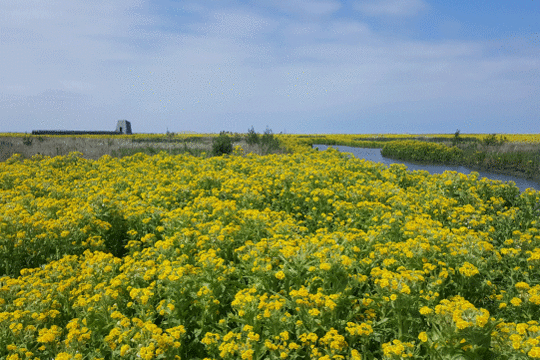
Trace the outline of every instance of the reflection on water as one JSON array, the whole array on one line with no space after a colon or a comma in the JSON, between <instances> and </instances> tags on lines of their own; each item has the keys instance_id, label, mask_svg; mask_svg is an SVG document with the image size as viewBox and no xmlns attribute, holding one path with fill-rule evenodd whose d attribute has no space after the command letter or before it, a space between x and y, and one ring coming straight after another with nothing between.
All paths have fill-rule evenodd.
<instances>
[{"instance_id":1,"label":"reflection on water","mask_svg":"<svg viewBox=\"0 0 540 360\"><path fill-rule=\"evenodd\" d=\"M423 170L427 171L431 174L441 174L445 171L454 171L468 175L473 171L477 172L479 175L479 179L484 177L493 180L499 180L503 182L513 181L522 193L525 189L530 188L540 191L540 185L536 182L512 176L473 170L467 168L462 166L430 165L423 165L410 163L383 157L381 154L381 149L363 148L357 148L345 146L335 146L331 146L342 152L352 153L355 157L365 159L370 161L382 163L388 166L395 163L399 164L403 164L407 166L408 170L412 171L417 170ZM314 148L318 148L320 150L325 150L329 147L326 145L313 145Z\"/></svg>"}]
</instances>

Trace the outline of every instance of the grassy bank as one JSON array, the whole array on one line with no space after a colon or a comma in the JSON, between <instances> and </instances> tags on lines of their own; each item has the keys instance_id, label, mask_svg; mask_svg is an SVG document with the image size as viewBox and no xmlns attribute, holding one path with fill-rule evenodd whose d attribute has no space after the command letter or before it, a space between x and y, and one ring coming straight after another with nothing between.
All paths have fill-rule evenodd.
<instances>
[{"instance_id":1,"label":"grassy bank","mask_svg":"<svg viewBox=\"0 0 540 360\"><path fill-rule=\"evenodd\" d=\"M0 137L0 161L5 161L14 154L20 154L23 159L30 158L35 155L49 156L51 157L67 155L71 152L81 152L84 158L96 160L105 155L116 157L131 155L137 152L142 152L150 155L162 151L166 151L172 154L183 152L196 154L211 149L211 137L202 137L175 143L167 142L165 137L143 137L115 136L45 136L23 135L21 136L6 136Z\"/></svg>"},{"instance_id":2,"label":"grassy bank","mask_svg":"<svg viewBox=\"0 0 540 360\"><path fill-rule=\"evenodd\" d=\"M379 139L375 138L367 140L358 137L358 135L279 135L279 139L288 151L297 153L307 151L317 144L332 146L345 146L367 148L382 148L385 143L384 138Z\"/></svg>"},{"instance_id":3,"label":"grassy bank","mask_svg":"<svg viewBox=\"0 0 540 360\"><path fill-rule=\"evenodd\" d=\"M347 146L365 148L380 148L383 156L399 160L428 164L461 165L472 169L492 172L520 177L540 182L540 136L533 134L508 134L501 136L482 134L471 134L461 135L457 131L456 134L427 134L423 135L401 134L373 134L355 135L333 134L311 135L281 135L280 140L290 151L297 152L306 151L316 144L335 146Z\"/></svg>"},{"instance_id":4,"label":"grassy bank","mask_svg":"<svg viewBox=\"0 0 540 360\"><path fill-rule=\"evenodd\" d=\"M534 180L540 183L540 142L536 135L509 135L501 136L474 134L445 134L435 135L383 134L345 135L340 134L302 135L274 135L267 129L268 134L257 134L253 132L245 134L228 133L233 145L241 147L243 152L261 155L270 153L301 152L308 151L314 144L335 145L369 148L381 148L383 156L401 160L429 164L461 165L477 170L482 170L516 176ZM106 155L120 158L138 153L154 155L164 151L171 155L188 154L199 156L212 154L212 146L218 134L174 134L137 134L126 136L38 136L19 134L0 134L0 161L5 161L14 154L21 154L22 158L30 158L35 155L51 156L66 155L72 152L80 152L84 158L96 160Z\"/></svg>"},{"instance_id":5,"label":"grassy bank","mask_svg":"<svg viewBox=\"0 0 540 360\"><path fill-rule=\"evenodd\" d=\"M414 141L394 141L386 143L380 152L383 156L406 161L434 164L461 165L475 169L511 175L525 178L540 182L540 144L505 142L503 137L497 138L492 137L485 141L472 140L466 141L447 140L436 142Z\"/></svg>"},{"instance_id":6,"label":"grassy bank","mask_svg":"<svg viewBox=\"0 0 540 360\"><path fill-rule=\"evenodd\" d=\"M177 135L171 134L167 135L143 134L120 136L87 135L83 136L45 136L18 134L4 134L0 138L0 162L5 161L15 154L20 154L22 159L29 159L36 155L55 157L68 155L73 152L81 152L83 158L96 160L105 155L120 158L138 153L143 153L149 155L154 155L164 151L171 155L188 154L196 156L211 155L213 143L217 135L213 134L197 135ZM260 155L271 153L282 153L286 151L280 147L279 142L270 147L265 142L257 143L249 142L243 134L227 134L231 141L233 147L238 146L242 148L244 153L252 153Z\"/></svg>"}]
</instances>

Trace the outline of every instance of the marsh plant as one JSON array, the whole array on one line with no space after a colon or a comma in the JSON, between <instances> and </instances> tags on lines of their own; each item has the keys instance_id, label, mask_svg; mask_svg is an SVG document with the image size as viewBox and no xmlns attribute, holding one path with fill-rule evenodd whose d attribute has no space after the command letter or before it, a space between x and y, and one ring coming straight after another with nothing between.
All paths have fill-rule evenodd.
<instances>
[{"instance_id":1,"label":"marsh plant","mask_svg":"<svg viewBox=\"0 0 540 360\"><path fill-rule=\"evenodd\" d=\"M248 132L246 136L246 143L250 145L256 145L260 143L260 138L258 133L256 133L253 127L253 125L249 130L248 128Z\"/></svg>"},{"instance_id":2,"label":"marsh plant","mask_svg":"<svg viewBox=\"0 0 540 360\"><path fill-rule=\"evenodd\" d=\"M222 131L223 132L220 132L219 136L214 138L213 140L212 149L212 154L215 156L219 156L227 154L231 154L233 150L233 141L226 132Z\"/></svg>"},{"instance_id":3,"label":"marsh plant","mask_svg":"<svg viewBox=\"0 0 540 360\"><path fill-rule=\"evenodd\" d=\"M98 160L86 160L78 153L53 158L41 157L23 161L18 155L0 165L0 359L208 359L297 360L318 359L387 360L410 359L540 359L540 279L540 193L530 190L520 193L517 187L455 173L433 176L425 172L409 172L403 164L387 166L350 157L333 149L319 152L300 147L295 155L195 157L186 154L170 155L164 151L152 156L141 153L119 159L104 156Z\"/></svg>"}]
</instances>

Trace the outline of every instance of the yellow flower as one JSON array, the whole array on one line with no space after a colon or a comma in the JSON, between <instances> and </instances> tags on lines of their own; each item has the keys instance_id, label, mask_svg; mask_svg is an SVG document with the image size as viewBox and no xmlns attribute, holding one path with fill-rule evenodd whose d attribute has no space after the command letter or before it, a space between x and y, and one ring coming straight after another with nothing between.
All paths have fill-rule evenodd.
<instances>
[{"instance_id":1,"label":"yellow flower","mask_svg":"<svg viewBox=\"0 0 540 360\"><path fill-rule=\"evenodd\" d=\"M124 344L121 348L120 352L120 356L124 357L126 353L130 348L130 346L126 344Z\"/></svg>"},{"instance_id":2,"label":"yellow flower","mask_svg":"<svg viewBox=\"0 0 540 360\"><path fill-rule=\"evenodd\" d=\"M463 275L467 277L469 277L479 274L479 270L473 265L467 262L466 262L459 268L459 272Z\"/></svg>"},{"instance_id":3,"label":"yellow flower","mask_svg":"<svg viewBox=\"0 0 540 360\"><path fill-rule=\"evenodd\" d=\"M517 307L521 305L522 301L521 299L514 297L510 302L513 306Z\"/></svg>"},{"instance_id":4,"label":"yellow flower","mask_svg":"<svg viewBox=\"0 0 540 360\"><path fill-rule=\"evenodd\" d=\"M428 337L426 332L421 332L418 337L418 340L419 338L422 342L426 342L428 341Z\"/></svg>"},{"instance_id":5,"label":"yellow flower","mask_svg":"<svg viewBox=\"0 0 540 360\"><path fill-rule=\"evenodd\" d=\"M60 335L62 331L60 327L53 325L50 329L44 328L39 330L39 335L37 339L38 342L43 343L51 343L55 341L56 337Z\"/></svg>"},{"instance_id":6,"label":"yellow flower","mask_svg":"<svg viewBox=\"0 0 540 360\"><path fill-rule=\"evenodd\" d=\"M532 358L540 358L540 347L534 347L526 354Z\"/></svg>"},{"instance_id":7,"label":"yellow flower","mask_svg":"<svg viewBox=\"0 0 540 360\"><path fill-rule=\"evenodd\" d=\"M524 282L519 282L515 284L515 288L519 290L527 290L531 287L526 283Z\"/></svg>"},{"instance_id":8,"label":"yellow flower","mask_svg":"<svg viewBox=\"0 0 540 360\"><path fill-rule=\"evenodd\" d=\"M246 360L252 360L253 358L254 351L253 349L250 349L242 351L241 355L241 359Z\"/></svg>"},{"instance_id":9,"label":"yellow flower","mask_svg":"<svg viewBox=\"0 0 540 360\"><path fill-rule=\"evenodd\" d=\"M477 315L476 318L476 325L480 327L484 327L486 325L490 318L490 315L488 311L484 309L480 309L480 313L481 311L482 315Z\"/></svg>"},{"instance_id":10,"label":"yellow flower","mask_svg":"<svg viewBox=\"0 0 540 360\"><path fill-rule=\"evenodd\" d=\"M463 320L458 320L456 323L457 328L461 330L462 330L470 326L472 324L468 322Z\"/></svg>"},{"instance_id":11,"label":"yellow flower","mask_svg":"<svg viewBox=\"0 0 540 360\"><path fill-rule=\"evenodd\" d=\"M320 265L320 269L323 270L327 271L331 269L331 264L327 263L321 263Z\"/></svg>"},{"instance_id":12,"label":"yellow flower","mask_svg":"<svg viewBox=\"0 0 540 360\"><path fill-rule=\"evenodd\" d=\"M288 349L295 350L302 348L299 346L301 345L299 345L294 342L290 342L288 346L290 348Z\"/></svg>"},{"instance_id":13,"label":"yellow flower","mask_svg":"<svg viewBox=\"0 0 540 360\"><path fill-rule=\"evenodd\" d=\"M356 335L367 336L374 332L372 328L371 325L365 323L357 324L348 321L346 329L351 335Z\"/></svg>"},{"instance_id":14,"label":"yellow flower","mask_svg":"<svg viewBox=\"0 0 540 360\"><path fill-rule=\"evenodd\" d=\"M428 315L432 313L433 311L432 309L426 306L422 307L419 311L422 315Z\"/></svg>"},{"instance_id":15,"label":"yellow flower","mask_svg":"<svg viewBox=\"0 0 540 360\"><path fill-rule=\"evenodd\" d=\"M285 277L285 273L282 271L278 271L275 275L276 278L280 280L283 280Z\"/></svg>"}]
</instances>

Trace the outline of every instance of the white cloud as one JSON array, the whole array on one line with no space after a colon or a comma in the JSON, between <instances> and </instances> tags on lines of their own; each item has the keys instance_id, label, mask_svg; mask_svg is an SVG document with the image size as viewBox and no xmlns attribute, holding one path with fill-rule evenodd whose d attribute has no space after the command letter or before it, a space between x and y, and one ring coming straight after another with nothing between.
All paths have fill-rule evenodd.
<instances>
[{"instance_id":1,"label":"white cloud","mask_svg":"<svg viewBox=\"0 0 540 360\"><path fill-rule=\"evenodd\" d=\"M140 61L148 41L152 38L159 40L160 34L145 33L137 27L155 23L157 18L133 12L144 4L138 0L130 0L112 3L105 0L99 0L91 2L65 0L44 2L27 0L19 0L8 3L0 2L0 12L3 16L2 26L10 30L2 31L2 52L9 55L0 57L0 67L3 71L0 92L12 92L27 89L27 95L36 95L48 89L60 89L87 92L97 88L101 90L98 96L109 97L113 96L117 86L111 84L116 65L123 63Z\"/></svg>"},{"instance_id":2,"label":"white cloud","mask_svg":"<svg viewBox=\"0 0 540 360\"><path fill-rule=\"evenodd\" d=\"M355 8L370 16L385 16L400 17L411 16L416 14L427 7L427 4L422 0L371 0L367 2L365 1L358 2L354 4Z\"/></svg>"},{"instance_id":3,"label":"white cloud","mask_svg":"<svg viewBox=\"0 0 540 360\"><path fill-rule=\"evenodd\" d=\"M321 124L341 113L358 114L392 108L397 115L404 108L414 117L428 107L434 112L450 112L463 101L476 102L487 108L494 102L505 105L538 93L538 71L540 64L532 55L536 48L525 50L515 49L508 57L497 54L486 57L486 44L480 41L450 41L409 39L379 32L369 21L361 22L338 13L341 5L336 1L279 1L261 0L266 8L256 5L244 5L234 0L222 2L168 2L166 8L150 8L147 2L97 0L96 5L81 1L33 2L26 0L11 1L8 6L0 3L0 18L7 21L0 34L4 56L0 57L0 110L4 116L23 121L62 119L68 124L79 118L76 129L98 118L105 120L89 130L110 128L109 121L126 118L138 124L135 131L152 132L159 123L173 131L188 129L202 131L217 131L227 127L221 122L225 117L245 131L252 121L259 132L266 124L257 126L258 121L281 121L292 132L295 117L308 124L311 117ZM421 0L382 1L355 7L373 16L411 16L427 6ZM422 104L422 109L415 111L414 101ZM175 127L172 119L184 119ZM506 106L508 115L517 108ZM36 121L28 129L39 125Z\"/></svg>"}]
</instances>

